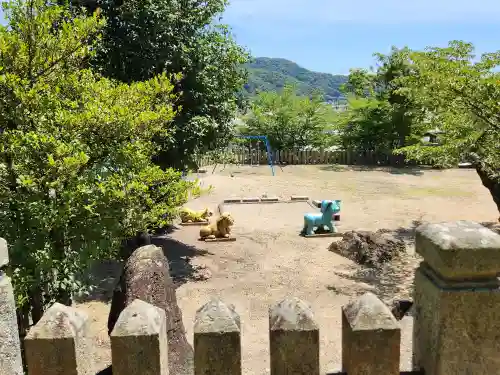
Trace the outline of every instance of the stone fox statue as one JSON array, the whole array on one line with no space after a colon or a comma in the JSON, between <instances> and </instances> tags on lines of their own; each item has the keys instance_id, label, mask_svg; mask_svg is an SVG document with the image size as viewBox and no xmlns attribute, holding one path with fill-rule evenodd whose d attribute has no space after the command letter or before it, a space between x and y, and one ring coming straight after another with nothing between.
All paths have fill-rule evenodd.
<instances>
[{"instance_id":1,"label":"stone fox statue","mask_svg":"<svg viewBox=\"0 0 500 375\"><path fill-rule=\"evenodd\" d=\"M314 228L322 228L327 227L329 233L336 233L337 229L334 224L333 220L334 220L333 216L340 212L340 200L323 200L321 203L321 213L308 213L304 215L304 221L303 234L308 235L314 235Z\"/></svg>"},{"instance_id":2,"label":"stone fox statue","mask_svg":"<svg viewBox=\"0 0 500 375\"><path fill-rule=\"evenodd\" d=\"M203 239L210 238L208 239L221 238L229 238L230 234L231 228L234 224L234 220L229 213L223 213L212 223L201 228L200 231L200 238Z\"/></svg>"},{"instance_id":3,"label":"stone fox statue","mask_svg":"<svg viewBox=\"0 0 500 375\"><path fill-rule=\"evenodd\" d=\"M203 209L205 210L195 211L185 207L180 210L179 214L180 218L183 223L198 222L204 222L209 220L207 219L213 215L212 211L207 208Z\"/></svg>"}]
</instances>

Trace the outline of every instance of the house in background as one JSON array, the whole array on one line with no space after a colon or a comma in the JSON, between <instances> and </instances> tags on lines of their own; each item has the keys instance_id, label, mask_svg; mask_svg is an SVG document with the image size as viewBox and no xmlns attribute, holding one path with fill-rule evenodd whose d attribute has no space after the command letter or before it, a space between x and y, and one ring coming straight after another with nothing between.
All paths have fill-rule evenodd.
<instances>
[{"instance_id":1,"label":"house in background","mask_svg":"<svg viewBox=\"0 0 500 375\"><path fill-rule=\"evenodd\" d=\"M425 132L421 140L424 144L432 146L439 145L440 143L439 139L440 135L444 134L444 132L437 128Z\"/></svg>"}]
</instances>

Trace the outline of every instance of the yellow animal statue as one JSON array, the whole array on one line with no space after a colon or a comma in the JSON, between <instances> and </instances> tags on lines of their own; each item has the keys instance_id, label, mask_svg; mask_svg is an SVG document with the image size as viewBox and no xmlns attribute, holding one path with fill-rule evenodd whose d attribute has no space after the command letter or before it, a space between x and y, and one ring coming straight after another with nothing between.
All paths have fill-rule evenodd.
<instances>
[{"instance_id":1,"label":"yellow animal statue","mask_svg":"<svg viewBox=\"0 0 500 375\"><path fill-rule=\"evenodd\" d=\"M195 211L185 207L180 209L179 215L182 222L183 223L204 222L208 221L208 218L212 216L213 212L207 208L204 209L199 211Z\"/></svg>"},{"instance_id":2,"label":"yellow animal statue","mask_svg":"<svg viewBox=\"0 0 500 375\"><path fill-rule=\"evenodd\" d=\"M231 228L234 224L234 220L229 213L222 213L214 222L208 225L204 226L200 229L200 238L203 239L228 238L230 237Z\"/></svg>"}]
</instances>

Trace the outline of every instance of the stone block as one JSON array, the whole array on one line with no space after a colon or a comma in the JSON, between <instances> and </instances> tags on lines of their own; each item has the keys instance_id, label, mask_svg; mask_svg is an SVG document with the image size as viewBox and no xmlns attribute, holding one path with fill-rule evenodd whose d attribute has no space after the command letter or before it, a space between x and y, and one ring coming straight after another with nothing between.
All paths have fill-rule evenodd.
<instances>
[{"instance_id":1,"label":"stone block","mask_svg":"<svg viewBox=\"0 0 500 375\"><path fill-rule=\"evenodd\" d=\"M314 319L311 307L303 301L297 298L290 298L284 300L269 309L269 329L270 349L271 375L301 374L316 375L320 374L319 349L319 329Z\"/></svg>"},{"instance_id":2,"label":"stone block","mask_svg":"<svg viewBox=\"0 0 500 375\"><path fill-rule=\"evenodd\" d=\"M168 347L165 311L146 302L136 299L122 311L118 319L110 336L111 342L113 375L168 375Z\"/></svg>"},{"instance_id":3,"label":"stone block","mask_svg":"<svg viewBox=\"0 0 500 375\"><path fill-rule=\"evenodd\" d=\"M290 197L291 201L308 201L309 199L309 197L307 196L298 196L295 195Z\"/></svg>"},{"instance_id":4,"label":"stone block","mask_svg":"<svg viewBox=\"0 0 500 375\"><path fill-rule=\"evenodd\" d=\"M242 202L242 198L227 198L229 199L224 199L223 203L240 203Z\"/></svg>"},{"instance_id":5,"label":"stone block","mask_svg":"<svg viewBox=\"0 0 500 375\"><path fill-rule=\"evenodd\" d=\"M194 375L241 375L241 335L240 318L232 305L227 305L217 299L212 299L196 312L194 327Z\"/></svg>"},{"instance_id":6,"label":"stone block","mask_svg":"<svg viewBox=\"0 0 500 375\"><path fill-rule=\"evenodd\" d=\"M13 287L9 277L0 275L0 375L24 375L23 370L19 336Z\"/></svg>"},{"instance_id":7,"label":"stone block","mask_svg":"<svg viewBox=\"0 0 500 375\"><path fill-rule=\"evenodd\" d=\"M414 367L423 369L427 374L440 375L452 374L457 375L479 374L500 375L500 342L499 338L500 326L500 286L497 279L474 281L466 281L444 280L427 265L424 261L417 270L415 275L413 343L414 361Z\"/></svg>"},{"instance_id":8,"label":"stone block","mask_svg":"<svg viewBox=\"0 0 500 375\"><path fill-rule=\"evenodd\" d=\"M265 197L261 198L261 201L266 203L270 203L279 202L279 198L277 197Z\"/></svg>"},{"instance_id":9,"label":"stone block","mask_svg":"<svg viewBox=\"0 0 500 375\"><path fill-rule=\"evenodd\" d=\"M186 338L182 317L182 313L177 302L175 286L169 272L169 263L163 252L169 252L168 245L163 249L154 245L146 245L135 250L125 264L120 280L114 292L108 319L108 332L110 335L123 310L137 299L144 301L165 311L168 342L168 362L170 375L192 375L193 369L193 351Z\"/></svg>"},{"instance_id":10,"label":"stone block","mask_svg":"<svg viewBox=\"0 0 500 375\"><path fill-rule=\"evenodd\" d=\"M261 200L261 198L257 197L246 197L248 198L243 198L242 201L244 203L259 203Z\"/></svg>"},{"instance_id":11,"label":"stone block","mask_svg":"<svg viewBox=\"0 0 500 375\"><path fill-rule=\"evenodd\" d=\"M400 375L400 345L401 331L399 323L385 304L372 293L367 293L356 300L342 307L342 362L343 370L350 375Z\"/></svg>"},{"instance_id":12,"label":"stone block","mask_svg":"<svg viewBox=\"0 0 500 375\"><path fill-rule=\"evenodd\" d=\"M38 323L30 329L25 339L25 354L29 375L95 375L87 334L88 330L88 318L86 314L74 308L55 303L45 313Z\"/></svg>"},{"instance_id":13,"label":"stone block","mask_svg":"<svg viewBox=\"0 0 500 375\"><path fill-rule=\"evenodd\" d=\"M500 235L475 222L467 221L458 221L432 224L425 224L418 227L416 231L416 252L422 256L432 269L446 279L466 279L491 278L496 276L500 269Z\"/></svg>"},{"instance_id":14,"label":"stone block","mask_svg":"<svg viewBox=\"0 0 500 375\"><path fill-rule=\"evenodd\" d=\"M0 269L4 267L9 264L9 258L8 245L6 240L2 238L0 238Z\"/></svg>"}]
</instances>

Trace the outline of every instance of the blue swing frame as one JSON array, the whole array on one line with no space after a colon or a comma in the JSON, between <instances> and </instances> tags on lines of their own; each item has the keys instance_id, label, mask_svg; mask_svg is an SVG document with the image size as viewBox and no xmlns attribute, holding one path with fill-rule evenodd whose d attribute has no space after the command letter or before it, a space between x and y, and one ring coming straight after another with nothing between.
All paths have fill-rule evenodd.
<instances>
[{"instance_id":1,"label":"blue swing frame","mask_svg":"<svg viewBox=\"0 0 500 375\"><path fill-rule=\"evenodd\" d=\"M261 136L243 135L239 135L235 137L237 138L248 139L252 139L261 140L265 142L267 152L268 164L270 167L272 172L272 176L275 176L274 165L273 163L272 150L267 136Z\"/></svg>"}]
</instances>

